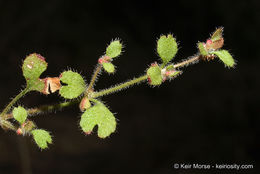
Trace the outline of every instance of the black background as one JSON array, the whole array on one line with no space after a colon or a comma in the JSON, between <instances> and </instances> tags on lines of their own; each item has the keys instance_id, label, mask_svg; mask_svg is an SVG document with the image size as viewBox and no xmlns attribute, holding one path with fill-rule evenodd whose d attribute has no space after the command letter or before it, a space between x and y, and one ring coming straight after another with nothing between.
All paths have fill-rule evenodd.
<instances>
[{"instance_id":1,"label":"black background","mask_svg":"<svg viewBox=\"0 0 260 174\"><path fill-rule=\"evenodd\" d=\"M151 88L146 84L142 84L118 93L102 98L119 120L116 132L106 139L99 139L94 132L91 136L85 136L79 128L80 111L77 107L58 112L33 118L38 127L51 131L55 141L48 149L41 152L30 137L18 137L12 132L0 131L0 173L35 173L39 174L54 173L197 173L213 172L230 173L256 173L259 162L259 86L259 57L260 6L258 0L245 0L229 1L225 0L211 1L143 1L138 2L130 1L76 1L47 0L43 1L0 1L0 83L1 96L0 105L3 108L25 83L20 67L24 58L31 53L35 52L44 56L49 64L48 69L42 76L57 76L64 70L71 68L81 73L89 81L98 58L103 54L108 43L114 38L120 38L123 42L125 47L123 55L113 62L117 65L117 72L113 75L103 74L96 85L96 89L102 89L112 85L143 74L150 63L159 60L155 50L156 41L161 34L173 33L179 44L179 51L174 61L177 62L196 53L196 42L205 41L218 26L224 26L225 48L229 50L237 61L236 69L227 69L220 61L202 62L184 69L184 73L175 80L165 83L159 87ZM254 164L254 169L240 171L230 170L194 170L174 169L174 163L198 164ZM18 103L28 108L43 104L64 101L56 94L47 97L38 93L30 93Z\"/></svg>"}]
</instances>

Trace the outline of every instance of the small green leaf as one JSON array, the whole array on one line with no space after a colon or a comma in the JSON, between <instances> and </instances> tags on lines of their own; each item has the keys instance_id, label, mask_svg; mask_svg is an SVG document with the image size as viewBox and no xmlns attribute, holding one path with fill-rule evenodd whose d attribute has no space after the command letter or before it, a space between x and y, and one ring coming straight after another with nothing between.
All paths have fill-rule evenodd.
<instances>
[{"instance_id":1,"label":"small green leaf","mask_svg":"<svg viewBox=\"0 0 260 174\"><path fill-rule=\"evenodd\" d=\"M162 60L164 64L166 64L170 61L172 60L172 59L176 54L178 50L177 45L175 38L171 35L170 34L166 37L165 35L161 36L159 40L157 42L157 51Z\"/></svg>"},{"instance_id":2,"label":"small green leaf","mask_svg":"<svg viewBox=\"0 0 260 174\"><path fill-rule=\"evenodd\" d=\"M196 45L198 45L198 47L200 54L204 56L208 55L208 51L207 51L202 42L200 42Z\"/></svg>"},{"instance_id":3,"label":"small green leaf","mask_svg":"<svg viewBox=\"0 0 260 174\"><path fill-rule=\"evenodd\" d=\"M85 82L81 75L75 72L71 71L66 71L62 73L60 77L60 81L68 85L64 86L62 86L59 91L60 95L65 98L68 99L72 99L77 97L82 94L85 90L86 86Z\"/></svg>"},{"instance_id":4,"label":"small green leaf","mask_svg":"<svg viewBox=\"0 0 260 174\"><path fill-rule=\"evenodd\" d=\"M19 106L14 108L12 114L13 112L13 116L15 120L16 120L21 124L22 124L26 121L27 117L27 112L23 107Z\"/></svg>"},{"instance_id":5,"label":"small green leaf","mask_svg":"<svg viewBox=\"0 0 260 174\"><path fill-rule=\"evenodd\" d=\"M47 69L47 61L46 63L45 58L38 54L34 53L26 57L23 63L22 70L23 70L23 74L24 76L27 81L30 80L39 78L42 73Z\"/></svg>"},{"instance_id":6,"label":"small green leaf","mask_svg":"<svg viewBox=\"0 0 260 174\"><path fill-rule=\"evenodd\" d=\"M235 63L235 61L231 55L227 50L221 50L217 51L214 51L210 53L217 55L222 62L227 66L230 67L234 67Z\"/></svg>"},{"instance_id":7,"label":"small green leaf","mask_svg":"<svg viewBox=\"0 0 260 174\"><path fill-rule=\"evenodd\" d=\"M175 65L171 64L167 66L166 69L167 71L172 70L174 70L174 66Z\"/></svg>"},{"instance_id":8,"label":"small green leaf","mask_svg":"<svg viewBox=\"0 0 260 174\"><path fill-rule=\"evenodd\" d=\"M102 103L98 101L97 101L95 105L85 111L81 117L80 124L81 127L84 132L88 134L92 131L95 125L98 125L98 136L101 138L105 138L115 131L116 127L116 120L114 116L106 106Z\"/></svg>"},{"instance_id":9,"label":"small green leaf","mask_svg":"<svg viewBox=\"0 0 260 174\"><path fill-rule=\"evenodd\" d=\"M148 80L150 84L156 86L156 85L160 85L162 82L163 81L161 73L161 69L157 64L156 66L152 66L147 70Z\"/></svg>"},{"instance_id":10,"label":"small green leaf","mask_svg":"<svg viewBox=\"0 0 260 174\"><path fill-rule=\"evenodd\" d=\"M110 62L106 62L102 63L102 65L105 71L109 73L114 73L115 72L115 68L113 64Z\"/></svg>"},{"instance_id":11,"label":"small green leaf","mask_svg":"<svg viewBox=\"0 0 260 174\"><path fill-rule=\"evenodd\" d=\"M51 144L52 142L52 138L49 133L49 132L46 131L41 129L36 129L32 131L31 132L36 143L41 149L46 149L48 147L48 143Z\"/></svg>"},{"instance_id":12,"label":"small green leaf","mask_svg":"<svg viewBox=\"0 0 260 174\"><path fill-rule=\"evenodd\" d=\"M171 78L176 77L182 73L182 71L172 70L174 71L169 71L171 72L167 75Z\"/></svg>"},{"instance_id":13,"label":"small green leaf","mask_svg":"<svg viewBox=\"0 0 260 174\"><path fill-rule=\"evenodd\" d=\"M122 45L119 40L114 40L114 42L113 40L107 48L106 51L106 55L110 57L110 58L114 58L120 55L121 54L122 46Z\"/></svg>"},{"instance_id":14,"label":"small green leaf","mask_svg":"<svg viewBox=\"0 0 260 174\"><path fill-rule=\"evenodd\" d=\"M212 34L211 38L212 42L214 42L220 40L222 38L223 28L224 27L219 27L221 28L217 28L215 32Z\"/></svg>"}]
</instances>

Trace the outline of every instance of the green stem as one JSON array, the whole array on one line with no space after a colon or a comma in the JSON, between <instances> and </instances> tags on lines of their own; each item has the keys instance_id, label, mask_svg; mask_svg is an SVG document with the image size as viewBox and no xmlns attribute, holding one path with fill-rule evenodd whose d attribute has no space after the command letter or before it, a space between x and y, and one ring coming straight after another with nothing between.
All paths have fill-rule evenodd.
<instances>
[{"instance_id":1,"label":"green stem","mask_svg":"<svg viewBox=\"0 0 260 174\"><path fill-rule=\"evenodd\" d=\"M144 76L141 76L137 78L135 78L131 80L120 84L110 88L102 90L98 92L96 92L91 95L91 98L95 98L106 95L116 92L128 87L141 82L147 79L147 75L142 75Z\"/></svg>"},{"instance_id":2,"label":"green stem","mask_svg":"<svg viewBox=\"0 0 260 174\"><path fill-rule=\"evenodd\" d=\"M144 75L137 78L134 78L134 79L120 84L110 88L102 90L98 92L95 92L89 97L94 98L95 98L110 94L121 90L133 85L141 82L147 79L147 75ZM194 63L198 62L201 56L199 55L197 55L190 58L179 63L173 65L174 68L178 68L186 66L192 63ZM172 66L172 64L171 64L166 67ZM163 67L165 66L164 64Z\"/></svg>"},{"instance_id":3,"label":"green stem","mask_svg":"<svg viewBox=\"0 0 260 174\"><path fill-rule=\"evenodd\" d=\"M28 109L27 111L30 116L39 114L47 112L50 112L54 110L62 109L69 106L79 103L79 101L77 100L72 100L74 101L65 102L57 104L51 105L43 105L36 108ZM141 82L147 79L147 75L142 75L144 76L139 77L121 84L117 85L114 87L108 89L102 90L99 92L93 93L91 97L92 99L100 96L107 95L114 92L121 90L130 86ZM4 115L4 119L9 119L13 118L13 116L11 112L10 114L6 114Z\"/></svg>"},{"instance_id":4,"label":"green stem","mask_svg":"<svg viewBox=\"0 0 260 174\"><path fill-rule=\"evenodd\" d=\"M174 63L174 68L178 68L186 66L190 65L188 64L196 63L200 60L201 56L202 55L194 55L196 56L192 56L192 57L182 61L182 62L175 64Z\"/></svg>"},{"instance_id":5,"label":"green stem","mask_svg":"<svg viewBox=\"0 0 260 174\"><path fill-rule=\"evenodd\" d=\"M52 112L54 110L62 110L64 108L71 106L75 104L77 104L80 102L77 100L72 100L74 101L65 102L56 104L48 105L43 105L36 108L32 108L27 110L28 115L31 116L32 116L48 112ZM4 120L13 118L13 117L12 113L8 113L10 114L6 114L3 118L4 118Z\"/></svg>"},{"instance_id":6,"label":"green stem","mask_svg":"<svg viewBox=\"0 0 260 174\"><path fill-rule=\"evenodd\" d=\"M98 75L102 69L102 65L98 64L94 72L89 85L86 91L85 92L84 96L88 96L89 92L92 90L97 79Z\"/></svg>"},{"instance_id":7,"label":"green stem","mask_svg":"<svg viewBox=\"0 0 260 174\"><path fill-rule=\"evenodd\" d=\"M7 113L16 102L28 92L30 91L29 88L27 88L27 87L23 90L14 98L12 100L4 109L0 115L1 118Z\"/></svg>"},{"instance_id":8,"label":"green stem","mask_svg":"<svg viewBox=\"0 0 260 174\"><path fill-rule=\"evenodd\" d=\"M28 113L30 116L43 113L50 112L54 110L62 110L63 108L71 106L78 103L80 101L74 100L73 101L65 102L52 105L43 105L37 108L33 108L28 110Z\"/></svg>"},{"instance_id":9,"label":"green stem","mask_svg":"<svg viewBox=\"0 0 260 174\"><path fill-rule=\"evenodd\" d=\"M122 83L110 88L101 90L102 91L92 93L90 100L94 100L94 98L95 98L113 93L119 91L135 84L140 83L146 80L148 75L144 75L126 82ZM47 112L50 112L54 110L60 110L66 107L72 106L73 105L79 103L79 100L72 100L74 101L65 102L57 104L51 105L46 105L40 106L36 108L28 109L27 111L30 116ZM7 108L12 106L15 102L27 92L29 92L25 89L12 100L2 113L0 118L1 124L2 125L11 129L12 129L16 128L9 122L5 120L13 118L12 113L8 114L6 114L10 108L8 110ZM201 56L199 54L188 59L176 64L171 64L166 67L173 66L174 68L178 68L186 66L192 63L194 63L198 62ZM98 75L102 67L99 65L96 69L89 86L89 92L91 91L90 90L93 86Z\"/></svg>"}]
</instances>

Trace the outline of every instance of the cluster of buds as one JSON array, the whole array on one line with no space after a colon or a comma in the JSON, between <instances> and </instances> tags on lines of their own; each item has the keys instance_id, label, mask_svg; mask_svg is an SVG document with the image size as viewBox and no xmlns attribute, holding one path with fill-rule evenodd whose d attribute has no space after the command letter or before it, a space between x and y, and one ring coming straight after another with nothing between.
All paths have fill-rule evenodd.
<instances>
[{"instance_id":1,"label":"cluster of buds","mask_svg":"<svg viewBox=\"0 0 260 174\"><path fill-rule=\"evenodd\" d=\"M29 120L27 121L22 124L21 125L17 130L17 132L16 130L17 135L24 135L28 132L29 132L35 128L36 128L36 125L31 121Z\"/></svg>"},{"instance_id":2,"label":"cluster of buds","mask_svg":"<svg viewBox=\"0 0 260 174\"><path fill-rule=\"evenodd\" d=\"M98 59L98 63L101 64L111 62L111 58L108 56L105 55L103 56L102 57Z\"/></svg>"},{"instance_id":3,"label":"cluster of buds","mask_svg":"<svg viewBox=\"0 0 260 174\"><path fill-rule=\"evenodd\" d=\"M152 64L151 65L147 71L147 75L148 83L151 85L155 86L159 85L163 82L168 79L170 79L174 78L182 72L177 70L176 70L173 65L170 65L162 69L156 62Z\"/></svg>"},{"instance_id":4,"label":"cluster of buds","mask_svg":"<svg viewBox=\"0 0 260 174\"><path fill-rule=\"evenodd\" d=\"M210 36L212 37L205 42L207 43L200 42L196 45L198 45L198 49L201 56L200 55L200 59L205 61L205 60L209 61L214 59L218 57L227 67L234 67L236 63L231 54L226 50L222 49L222 48L224 44L223 32L223 28L221 27L219 28L217 28L215 32Z\"/></svg>"},{"instance_id":5,"label":"cluster of buds","mask_svg":"<svg viewBox=\"0 0 260 174\"><path fill-rule=\"evenodd\" d=\"M102 57L98 59L98 62L101 66L102 64L102 66L107 73L114 73L115 71L115 66L110 62L112 62L112 58L106 55L102 56Z\"/></svg>"},{"instance_id":6,"label":"cluster of buds","mask_svg":"<svg viewBox=\"0 0 260 174\"><path fill-rule=\"evenodd\" d=\"M168 79L172 79L178 77L176 76L181 74L181 71L179 71L173 68L172 69L165 67L167 68L162 69L161 72L161 73L163 80L164 81Z\"/></svg>"},{"instance_id":7,"label":"cluster of buds","mask_svg":"<svg viewBox=\"0 0 260 174\"><path fill-rule=\"evenodd\" d=\"M101 66L102 64L103 69L108 73L114 73L115 71L115 66L111 63L113 59L117 57L121 54L122 50L122 45L119 40L115 39L117 40L112 41L109 46L108 46L106 50L106 54L100 58L99 57L98 62Z\"/></svg>"},{"instance_id":8,"label":"cluster of buds","mask_svg":"<svg viewBox=\"0 0 260 174\"><path fill-rule=\"evenodd\" d=\"M80 103L79 107L82 112L83 112L87 109L91 107L91 104L87 96L83 97L83 98Z\"/></svg>"},{"instance_id":9,"label":"cluster of buds","mask_svg":"<svg viewBox=\"0 0 260 174\"><path fill-rule=\"evenodd\" d=\"M207 43L203 43L203 47L204 46L207 51L208 49L208 52L214 51L218 49L222 48L222 47L224 44L224 39L222 38L218 39L220 40L211 41L213 40L209 39L205 42Z\"/></svg>"},{"instance_id":10,"label":"cluster of buds","mask_svg":"<svg viewBox=\"0 0 260 174\"><path fill-rule=\"evenodd\" d=\"M202 42L199 42L198 44L198 48L202 56L202 60L206 60L208 61L212 60L217 56L211 53L217 50L218 50L223 47L224 43L224 39L222 35L223 31L223 28L219 27L212 35L211 38L206 41L206 43Z\"/></svg>"}]
</instances>

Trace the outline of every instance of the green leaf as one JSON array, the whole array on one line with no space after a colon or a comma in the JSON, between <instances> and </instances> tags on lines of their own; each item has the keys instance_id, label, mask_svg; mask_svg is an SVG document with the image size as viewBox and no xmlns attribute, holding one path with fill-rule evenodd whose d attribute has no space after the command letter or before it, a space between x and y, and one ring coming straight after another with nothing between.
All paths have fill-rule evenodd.
<instances>
[{"instance_id":1,"label":"green leaf","mask_svg":"<svg viewBox=\"0 0 260 174\"><path fill-rule=\"evenodd\" d=\"M196 45L198 45L198 47L200 54L204 56L208 55L208 51L207 51L202 42L200 42Z\"/></svg>"},{"instance_id":2,"label":"green leaf","mask_svg":"<svg viewBox=\"0 0 260 174\"><path fill-rule=\"evenodd\" d=\"M224 27L219 27L221 28L217 28L215 32L212 34L211 38L212 42L214 42L220 40L222 38L223 28Z\"/></svg>"},{"instance_id":3,"label":"green leaf","mask_svg":"<svg viewBox=\"0 0 260 174\"><path fill-rule=\"evenodd\" d=\"M13 116L15 120L16 120L21 124L22 124L26 121L27 117L27 112L23 107L19 106L14 108L12 114L13 112Z\"/></svg>"},{"instance_id":4,"label":"green leaf","mask_svg":"<svg viewBox=\"0 0 260 174\"><path fill-rule=\"evenodd\" d=\"M167 71L172 70L174 70L175 69L173 64L171 64L167 66L166 69Z\"/></svg>"},{"instance_id":5,"label":"green leaf","mask_svg":"<svg viewBox=\"0 0 260 174\"><path fill-rule=\"evenodd\" d=\"M148 79L150 84L156 86L156 85L160 85L162 82L163 81L161 73L161 68L157 65L155 66L151 66L147 71Z\"/></svg>"},{"instance_id":6,"label":"green leaf","mask_svg":"<svg viewBox=\"0 0 260 174\"><path fill-rule=\"evenodd\" d=\"M115 68L113 64L109 62L106 62L102 63L102 65L105 71L109 73L114 73L115 72Z\"/></svg>"},{"instance_id":7,"label":"green leaf","mask_svg":"<svg viewBox=\"0 0 260 174\"><path fill-rule=\"evenodd\" d=\"M121 54L122 46L122 45L119 40L114 40L114 42L113 40L107 48L106 51L106 55L110 57L110 58L114 58L120 55Z\"/></svg>"},{"instance_id":8,"label":"green leaf","mask_svg":"<svg viewBox=\"0 0 260 174\"><path fill-rule=\"evenodd\" d=\"M47 61L46 63L45 58L38 54L34 53L26 57L23 63L22 70L23 70L23 74L24 76L27 81L30 80L39 78L42 73L47 69Z\"/></svg>"},{"instance_id":9,"label":"green leaf","mask_svg":"<svg viewBox=\"0 0 260 174\"><path fill-rule=\"evenodd\" d=\"M171 72L167 75L171 78L176 77L182 73L182 71L172 70L174 71L169 71Z\"/></svg>"},{"instance_id":10,"label":"green leaf","mask_svg":"<svg viewBox=\"0 0 260 174\"><path fill-rule=\"evenodd\" d=\"M167 37L164 35L160 37L160 38L157 42L157 51L162 60L164 64L166 64L170 61L172 60L172 59L176 54L178 50L177 45L175 38L173 38L173 36L169 34Z\"/></svg>"},{"instance_id":11,"label":"green leaf","mask_svg":"<svg viewBox=\"0 0 260 174\"><path fill-rule=\"evenodd\" d=\"M72 99L77 97L82 94L85 90L86 86L85 82L81 75L75 72L71 71L64 71L60 76L60 81L68 85L64 86L62 86L59 91L59 94L63 97L67 99Z\"/></svg>"},{"instance_id":12,"label":"green leaf","mask_svg":"<svg viewBox=\"0 0 260 174\"><path fill-rule=\"evenodd\" d=\"M49 132L46 131L41 129L36 129L32 131L31 132L36 143L41 149L46 149L48 147L48 143L51 144L52 142L52 138L49 133Z\"/></svg>"},{"instance_id":13,"label":"green leaf","mask_svg":"<svg viewBox=\"0 0 260 174\"><path fill-rule=\"evenodd\" d=\"M221 50L217 51L214 51L210 53L217 55L222 62L227 66L230 67L234 67L235 63L235 61L231 55L227 50Z\"/></svg>"},{"instance_id":14,"label":"green leaf","mask_svg":"<svg viewBox=\"0 0 260 174\"><path fill-rule=\"evenodd\" d=\"M47 69L47 63L45 60L45 58L38 54L34 53L26 57L23 63L22 69L23 73L23 77L24 76L26 80L27 86L29 89L30 90L35 90L41 92L43 91L45 86L44 81L39 78L42 73Z\"/></svg>"},{"instance_id":15,"label":"green leaf","mask_svg":"<svg viewBox=\"0 0 260 174\"><path fill-rule=\"evenodd\" d=\"M80 124L81 127L84 132L88 134L92 131L95 125L98 125L98 136L101 138L105 138L115 131L116 127L116 120L114 116L106 106L102 103L98 101L97 101L95 105L85 111L81 117Z\"/></svg>"}]
</instances>

